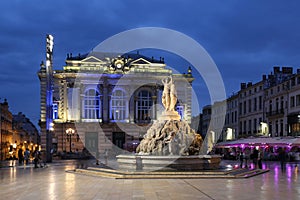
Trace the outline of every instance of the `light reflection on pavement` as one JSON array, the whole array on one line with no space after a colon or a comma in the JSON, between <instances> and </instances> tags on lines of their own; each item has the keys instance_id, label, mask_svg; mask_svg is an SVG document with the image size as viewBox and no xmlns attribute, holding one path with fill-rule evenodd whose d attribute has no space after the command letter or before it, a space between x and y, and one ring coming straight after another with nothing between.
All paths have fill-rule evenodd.
<instances>
[{"instance_id":1,"label":"light reflection on pavement","mask_svg":"<svg viewBox=\"0 0 300 200\"><path fill-rule=\"evenodd\" d=\"M73 169L95 165L93 160L83 161L58 161L48 164L48 167L35 169L32 165L28 166L4 167L0 168L0 199L98 199L189 199L187 198L211 199L283 199L287 200L300 199L300 186L298 165L295 163L287 163L285 171L282 173L279 162L264 162L263 169L269 168L271 172L245 179L159 179L121 180L76 174L65 172ZM223 161L222 165L229 165L234 166L238 164L238 161Z\"/></svg>"}]
</instances>

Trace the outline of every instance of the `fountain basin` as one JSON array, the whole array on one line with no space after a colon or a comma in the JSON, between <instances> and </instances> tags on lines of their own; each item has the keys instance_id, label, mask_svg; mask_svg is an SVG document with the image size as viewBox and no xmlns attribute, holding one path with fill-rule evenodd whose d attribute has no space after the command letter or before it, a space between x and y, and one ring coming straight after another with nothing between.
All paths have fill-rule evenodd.
<instances>
[{"instance_id":1,"label":"fountain basin","mask_svg":"<svg viewBox=\"0 0 300 200\"><path fill-rule=\"evenodd\" d=\"M117 160L119 167L119 169L124 170L128 170L132 171L137 170L147 171L168 170L184 171L203 170L214 170L220 168L221 156L219 155L202 155L180 156L176 156L172 155L166 156L141 155L134 154L136 155L118 155Z\"/></svg>"}]
</instances>

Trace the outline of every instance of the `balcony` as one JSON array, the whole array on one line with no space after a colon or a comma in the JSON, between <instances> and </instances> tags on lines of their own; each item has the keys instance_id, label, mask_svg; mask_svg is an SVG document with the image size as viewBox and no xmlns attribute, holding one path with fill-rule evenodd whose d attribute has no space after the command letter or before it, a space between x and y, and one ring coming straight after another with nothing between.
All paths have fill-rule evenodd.
<instances>
[{"instance_id":1,"label":"balcony","mask_svg":"<svg viewBox=\"0 0 300 200\"><path fill-rule=\"evenodd\" d=\"M268 117L280 117L284 115L284 109L278 109L278 110L267 112L266 115Z\"/></svg>"}]
</instances>

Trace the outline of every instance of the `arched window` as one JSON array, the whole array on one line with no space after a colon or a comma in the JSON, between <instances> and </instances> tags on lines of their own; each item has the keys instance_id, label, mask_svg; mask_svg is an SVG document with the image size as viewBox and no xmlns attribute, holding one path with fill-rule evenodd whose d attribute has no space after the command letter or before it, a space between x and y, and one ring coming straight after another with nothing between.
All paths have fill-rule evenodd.
<instances>
[{"instance_id":1,"label":"arched window","mask_svg":"<svg viewBox=\"0 0 300 200\"><path fill-rule=\"evenodd\" d=\"M127 109L125 108L129 107L127 105L126 95L125 92L119 89L115 90L114 90L111 97L110 107L110 119L114 121L121 121L126 119L127 113L126 115Z\"/></svg>"},{"instance_id":2,"label":"arched window","mask_svg":"<svg viewBox=\"0 0 300 200\"><path fill-rule=\"evenodd\" d=\"M85 92L85 94L83 104L83 118L86 119L100 119L101 117L101 112L100 105L101 107L100 100L100 95L98 91L94 89L90 89Z\"/></svg>"},{"instance_id":3,"label":"arched window","mask_svg":"<svg viewBox=\"0 0 300 200\"><path fill-rule=\"evenodd\" d=\"M150 109L152 106L153 105L152 96L150 92L146 90L143 90L138 93L138 98L136 104L136 120L139 122L150 122L150 121L152 117L151 111Z\"/></svg>"}]
</instances>

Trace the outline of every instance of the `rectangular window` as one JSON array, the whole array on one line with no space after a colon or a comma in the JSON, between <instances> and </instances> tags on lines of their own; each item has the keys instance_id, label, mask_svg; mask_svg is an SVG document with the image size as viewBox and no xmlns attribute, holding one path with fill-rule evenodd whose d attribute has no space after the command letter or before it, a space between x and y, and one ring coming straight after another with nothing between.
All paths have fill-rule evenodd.
<instances>
[{"instance_id":1,"label":"rectangular window","mask_svg":"<svg viewBox=\"0 0 300 200\"><path fill-rule=\"evenodd\" d=\"M263 109L262 108L262 96L259 96L259 110Z\"/></svg>"},{"instance_id":2,"label":"rectangular window","mask_svg":"<svg viewBox=\"0 0 300 200\"><path fill-rule=\"evenodd\" d=\"M280 136L283 136L283 131L284 125L283 124L283 120L280 120Z\"/></svg>"},{"instance_id":3,"label":"rectangular window","mask_svg":"<svg viewBox=\"0 0 300 200\"><path fill-rule=\"evenodd\" d=\"M239 103L239 113L241 116L242 113L242 109L243 111L242 107L242 103Z\"/></svg>"},{"instance_id":4,"label":"rectangular window","mask_svg":"<svg viewBox=\"0 0 300 200\"><path fill-rule=\"evenodd\" d=\"M299 106L300 104L300 95L297 95L296 98L296 106Z\"/></svg>"},{"instance_id":5,"label":"rectangular window","mask_svg":"<svg viewBox=\"0 0 300 200\"><path fill-rule=\"evenodd\" d=\"M248 112L252 112L252 105L251 102L252 104L251 100L248 100Z\"/></svg>"},{"instance_id":6,"label":"rectangular window","mask_svg":"<svg viewBox=\"0 0 300 200\"><path fill-rule=\"evenodd\" d=\"M290 105L291 109L293 107L295 107L295 98L296 97L292 96L290 98Z\"/></svg>"},{"instance_id":7,"label":"rectangular window","mask_svg":"<svg viewBox=\"0 0 300 200\"><path fill-rule=\"evenodd\" d=\"M295 77L291 79L291 85L292 87L295 86Z\"/></svg>"},{"instance_id":8,"label":"rectangular window","mask_svg":"<svg viewBox=\"0 0 300 200\"><path fill-rule=\"evenodd\" d=\"M226 116L225 120L225 124L229 124L229 113L227 113Z\"/></svg>"},{"instance_id":9,"label":"rectangular window","mask_svg":"<svg viewBox=\"0 0 300 200\"><path fill-rule=\"evenodd\" d=\"M52 105L53 113L53 119L58 119L58 102L53 102L53 107Z\"/></svg>"},{"instance_id":10,"label":"rectangular window","mask_svg":"<svg viewBox=\"0 0 300 200\"><path fill-rule=\"evenodd\" d=\"M110 113L110 119L116 121L121 121L126 119L126 97L125 92L119 89L115 89L112 94L111 98Z\"/></svg>"},{"instance_id":11,"label":"rectangular window","mask_svg":"<svg viewBox=\"0 0 300 200\"><path fill-rule=\"evenodd\" d=\"M100 108L101 104L100 100L100 96L99 92L94 89L90 89L86 91L85 94L83 102L83 118L86 119L100 119Z\"/></svg>"},{"instance_id":12,"label":"rectangular window","mask_svg":"<svg viewBox=\"0 0 300 200\"><path fill-rule=\"evenodd\" d=\"M240 134L244 134L242 132L243 129L242 128L242 122L240 122L239 125L239 130Z\"/></svg>"},{"instance_id":13,"label":"rectangular window","mask_svg":"<svg viewBox=\"0 0 300 200\"><path fill-rule=\"evenodd\" d=\"M248 134L251 134L252 132L252 120L249 120L248 123Z\"/></svg>"},{"instance_id":14,"label":"rectangular window","mask_svg":"<svg viewBox=\"0 0 300 200\"><path fill-rule=\"evenodd\" d=\"M237 122L237 111L235 111L235 122Z\"/></svg>"}]
</instances>

